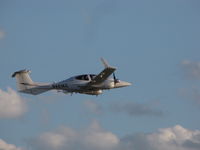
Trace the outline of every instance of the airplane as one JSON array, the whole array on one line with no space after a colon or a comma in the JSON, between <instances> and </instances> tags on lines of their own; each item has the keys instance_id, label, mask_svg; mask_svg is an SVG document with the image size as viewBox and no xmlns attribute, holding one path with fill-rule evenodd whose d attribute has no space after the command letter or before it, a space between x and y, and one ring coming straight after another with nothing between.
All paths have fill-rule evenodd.
<instances>
[{"instance_id":1,"label":"airplane","mask_svg":"<svg viewBox=\"0 0 200 150\"><path fill-rule=\"evenodd\" d=\"M17 86L18 91L24 93L28 94L37 95L50 90L57 90L58 92L62 92L66 94L71 93L71 95L74 93L86 94L91 95L96 95L96 96L103 93L103 90L107 90L116 88L120 88L124 87L129 86L132 84L124 81L120 81L120 80L116 78L115 73L114 73L116 69L115 67L111 67L102 57L101 60L105 68L98 75L92 74L86 74L74 76L68 79L59 82L49 83L43 83L33 82L29 75L31 72L30 70L26 70L26 69L14 72L12 75L13 79L15 76L16 80ZM111 74L113 74L113 78L110 78Z\"/></svg>"}]
</instances>

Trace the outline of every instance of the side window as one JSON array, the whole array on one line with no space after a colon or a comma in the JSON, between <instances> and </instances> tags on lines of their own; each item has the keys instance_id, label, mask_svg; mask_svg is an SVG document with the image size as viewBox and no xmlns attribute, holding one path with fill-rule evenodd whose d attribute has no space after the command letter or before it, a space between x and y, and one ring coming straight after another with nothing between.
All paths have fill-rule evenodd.
<instances>
[{"instance_id":1,"label":"side window","mask_svg":"<svg viewBox=\"0 0 200 150\"><path fill-rule=\"evenodd\" d=\"M91 80L93 80L96 76L97 75L90 75Z\"/></svg>"},{"instance_id":2,"label":"side window","mask_svg":"<svg viewBox=\"0 0 200 150\"><path fill-rule=\"evenodd\" d=\"M84 80L88 81L89 79L88 75L79 75L81 76L77 76L76 79L79 80Z\"/></svg>"},{"instance_id":3,"label":"side window","mask_svg":"<svg viewBox=\"0 0 200 150\"><path fill-rule=\"evenodd\" d=\"M83 76L77 76L76 79L81 80L83 80Z\"/></svg>"},{"instance_id":4,"label":"side window","mask_svg":"<svg viewBox=\"0 0 200 150\"><path fill-rule=\"evenodd\" d=\"M88 75L84 75L84 80L89 80Z\"/></svg>"}]
</instances>

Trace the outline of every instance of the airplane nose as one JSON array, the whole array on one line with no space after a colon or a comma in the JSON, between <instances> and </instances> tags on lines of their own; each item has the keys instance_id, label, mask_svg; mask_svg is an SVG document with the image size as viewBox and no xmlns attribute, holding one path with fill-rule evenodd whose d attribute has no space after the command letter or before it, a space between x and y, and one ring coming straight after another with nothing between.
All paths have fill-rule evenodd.
<instances>
[{"instance_id":1,"label":"airplane nose","mask_svg":"<svg viewBox=\"0 0 200 150\"><path fill-rule=\"evenodd\" d=\"M133 85L131 83L123 81L119 81L121 82L116 83L115 88L119 88L128 86Z\"/></svg>"},{"instance_id":2,"label":"airplane nose","mask_svg":"<svg viewBox=\"0 0 200 150\"><path fill-rule=\"evenodd\" d=\"M128 86L132 85L132 84L128 82L122 81L122 83L124 86Z\"/></svg>"}]
</instances>

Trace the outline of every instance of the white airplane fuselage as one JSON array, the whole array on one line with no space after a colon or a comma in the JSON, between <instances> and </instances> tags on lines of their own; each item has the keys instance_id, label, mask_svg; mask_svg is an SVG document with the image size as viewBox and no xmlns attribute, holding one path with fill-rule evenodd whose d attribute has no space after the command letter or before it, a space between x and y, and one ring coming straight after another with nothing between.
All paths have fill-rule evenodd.
<instances>
[{"instance_id":1,"label":"white airplane fuselage","mask_svg":"<svg viewBox=\"0 0 200 150\"><path fill-rule=\"evenodd\" d=\"M115 88L119 88L131 85L130 83L123 81L118 80L118 81L119 82L115 83L113 78L109 78L107 79L103 82L99 84L95 85L88 86L86 89L85 86L92 80L91 78L97 75L89 74L84 74L86 75L75 76L68 79L64 80L63 81L52 84L52 88L58 90L63 90L64 93L80 93L84 94L97 95L102 94L103 91L102 90L112 89ZM87 78L86 80L82 79L77 79L77 77L84 77L87 76Z\"/></svg>"}]
</instances>

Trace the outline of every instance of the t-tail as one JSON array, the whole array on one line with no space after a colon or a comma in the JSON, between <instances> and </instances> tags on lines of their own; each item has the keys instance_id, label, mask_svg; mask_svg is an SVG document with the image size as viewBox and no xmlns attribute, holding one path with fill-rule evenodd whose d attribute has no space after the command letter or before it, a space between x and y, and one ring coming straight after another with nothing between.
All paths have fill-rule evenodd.
<instances>
[{"instance_id":1,"label":"t-tail","mask_svg":"<svg viewBox=\"0 0 200 150\"><path fill-rule=\"evenodd\" d=\"M16 78L17 88L19 92L35 95L37 95L52 89L52 88L51 84L45 83L39 83L33 82L29 75L30 71L28 70L19 70L21 71L14 72L12 75L13 79L14 77Z\"/></svg>"}]
</instances>

